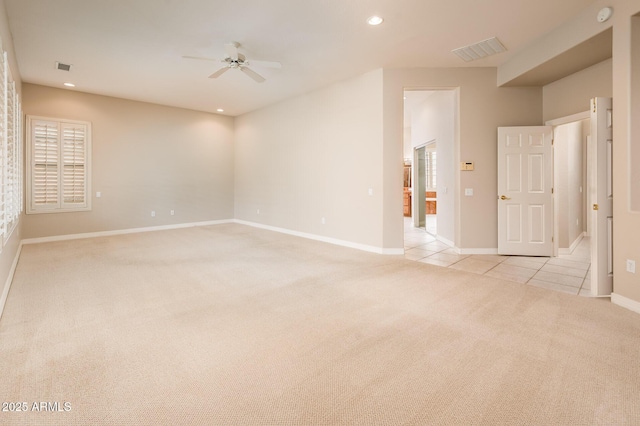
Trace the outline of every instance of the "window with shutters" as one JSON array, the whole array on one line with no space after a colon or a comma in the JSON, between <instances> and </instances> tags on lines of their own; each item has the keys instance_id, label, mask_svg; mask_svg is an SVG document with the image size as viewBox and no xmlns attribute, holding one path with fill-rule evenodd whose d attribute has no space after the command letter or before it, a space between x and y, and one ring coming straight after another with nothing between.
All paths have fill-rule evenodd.
<instances>
[{"instance_id":1,"label":"window with shutters","mask_svg":"<svg viewBox=\"0 0 640 426\"><path fill-rule=\"evenodd\" d=\"M436 168L436 153L435 149L426 152L426 159L425 163L426 169L426 188L430 190L437 190L437 184L436 175L437 177Z\"/></svg>"},{"instance_id":2,"label":"window with shutters","mask_svg":"<svg viewBox=\"0 0 640 426\"><path fill-rule=\"evenodd\" d=\"M91 210L90 197L90 170L91 126L89 122L84 122L28 116L27 121L28 134L27 149L27 155L30 165L27 169L27 214L42 213L81 211Z\"/></svg>"},{"instance_id":3,"label":"window with shutters","mask_svg":"<svg viewBox=\"0 0 640 426\"><path fill-rule=\"evenodd\" d=\"M7 72L7 55L3 51L0 63L0 188L5 188L5 173L6 167L5 163L7 158L6 155L6 148L7 140L6 135L7 113L7 96L6 92ZM4 243L6 234L5 231L6 220L5 207L5 191L1 190L0 193L0 237Z\"/></svg>"},{"instance_id":4,"label":"window with shutters","mask_svg":"<svg viewBox=\"0 0 640 426\"><path fill-rule=\"evenodd\" d=\"M18 222L23 209L23 177L22 136L22 113L20 101L7 59L7 53L0 50L0 234L1 248L9 239Z\"/></svg>"},{"instance_id":5,"label":"window with shutters","mask_svg":"<svg viewBox=\"0 0 640 426\"><path fill-rule=\"evenodd\" d=\"M5 210L4 215L6 227L6 235L10 235L16 224L18 219L18 207L16 197L17 189L17 146L16 103L15 83L11 82L7 87L7 96L6 111L7 115L6 126L5 174L4 185L4 202Z\"/></svg>"}]
</instances>

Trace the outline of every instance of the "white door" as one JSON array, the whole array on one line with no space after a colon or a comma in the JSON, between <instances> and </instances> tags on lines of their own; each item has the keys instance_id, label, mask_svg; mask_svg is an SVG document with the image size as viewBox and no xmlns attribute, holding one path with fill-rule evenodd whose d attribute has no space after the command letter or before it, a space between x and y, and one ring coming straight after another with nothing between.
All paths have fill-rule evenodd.
<instances>
[{"instance_id":1,"label":"white door","mask_svg":"<svg viewBox=\"0 0 640 426\"><path fill-rule=\"evenodd\" d=\"M613 276L612 253L612 228L613 224L612 207L612 98L593 98L591 102L591 148L590 156L592 169L590 187L590 197L592 205L591 218L591 296L606 296L612 294Z\"/></svg>"},{"instance_id":2,"label":"white door","mask_svg":"<svg viewBox=\"0 0 640 426\"><path fill-rule=\"evenodd\" d=\"M553 161L552 130L551 126L532 126L528 127L498 127L498 253L505 255L553 256Z\"/></svg>"}]
</instances>

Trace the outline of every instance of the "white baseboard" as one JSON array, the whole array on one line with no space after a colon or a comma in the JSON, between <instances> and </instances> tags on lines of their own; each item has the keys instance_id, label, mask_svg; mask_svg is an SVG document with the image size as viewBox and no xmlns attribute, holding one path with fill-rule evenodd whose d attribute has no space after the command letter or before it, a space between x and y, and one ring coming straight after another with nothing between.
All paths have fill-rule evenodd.
<instances>
[{"instance_id":1,"label":"white baseboard","mask_svg":"<svg viewBox=\"0 0 640 426\"><path fill-rule=\"evenodd\" d=\"M229 223L233 223L232 219L226 220L219 220L187 223L170 225L125 229L109 231L105 231L86 233L72 234L56 236L37 238L26 239L22 240L22 244L31 244L79 239L128 234L146 232L177 229L204 226L215 225Z\"/></svg>"},{"instance_id":2,"label":"white baseboard","mask_svg":"<svg viewBox=\"0 0 640 426\"><path fill-rule=\"evenodd\" d=\"M379 254L390 255L404 255L404 248L382 248L328 237L321 236L313 234L290 230L285 228L281 228L242 220L235 219L233 222L240 224L290 235L309 239L360 250Z\"/></svg>"},{"instance_id":3,"label":"white baseboard","mask_svg":"<svg viewBox=\"0 0 640 426\"><path fill-rule=\"evenodd\" d=\"M5 282L2 294L0 297L0 317L1 319L10 289L15 271L16 269L21 252L22 246L22 241L19 245L11 267L9 273Z\"/></svg>"},{"instance_id":4,"label":"white baseboard","mask_svg":"<svg viewBox=\"0 0 640 426\"><path fill-rule=\"evenodd\" d=\"M455 247L455 243L454 242L447 239L438 235L436 235L436 239L441 242L449 246L450 247Z\"/></svg>"},{"instance_id":5,"label":"white baseboard","mask_svg":"<svg viewBox=\"0 0 640 426\"><path fill-rule=\"evenodd\" d=\"M226 220L219 220L150 227L124 229L120 230L73 234L36 238L26 239L22 240L22 244L32 244L61 241L109 236L176 229L203 226L216 225L230 223L236 223L269 230L305 238L375 253L389 255L404 255L404 248L383 248L350 242L348 241L306 233L245 221L234 219L228 219Z\"/></svg>"},{"instance_id":6,"label":"white baseboard","mask_svg":"<svg viewBox=\"0 0 640 426\"><path fill-rule=\"evenodd\" d=\"M611 293L611 303L615 304L640 314L640 302L633 300L615 293Z\"/></svg>"},{"instance_id":7,"label":"white baseboard","mask_svg":"<svg viewBox=\"0 0 640 426\"><path fill-rule=\"evenodd\" d=\"M586 234L585 232L582 232L570 246L569 248L559 248L558 250L558 254L561 255L568 255L572 254L574 250L575 250L582 240Z\"/></svg>"}]
</instances>

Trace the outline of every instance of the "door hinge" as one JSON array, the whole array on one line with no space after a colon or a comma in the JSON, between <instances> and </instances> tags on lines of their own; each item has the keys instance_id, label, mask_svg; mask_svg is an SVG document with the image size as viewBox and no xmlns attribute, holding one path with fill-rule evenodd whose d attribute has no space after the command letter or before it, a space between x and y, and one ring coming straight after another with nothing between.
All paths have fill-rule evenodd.
<instances>
[{"instance_id":1,"label":"door hinge","mask_svg":"<svg viewBox=\"0 0 640 426\"><path fill-rule=\"evenodd\" d=\"M552 235L551 242L554 242L554 238Z\"/></svg>"},{"instance_id":2,"label":"door hinge","mask_svg":"<svg viewBox=\"0 0 640 426\"><path fill-rule=\"evenodd\" d=\"M553 186L551 189L551 193L554 194L554 189Z\"/></svg>"}]
</instances>

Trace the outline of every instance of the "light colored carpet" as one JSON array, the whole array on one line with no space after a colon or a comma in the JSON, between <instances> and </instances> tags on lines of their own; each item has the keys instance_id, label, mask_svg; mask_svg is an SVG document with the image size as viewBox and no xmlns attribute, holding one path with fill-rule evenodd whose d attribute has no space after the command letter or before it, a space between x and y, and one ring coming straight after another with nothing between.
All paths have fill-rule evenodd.
<instances>
[{"instance_id":1,"label":"light colored carpet","mask_svg":"<svg viewBox=\"0 0 640 426\"><path fill-rule=\"evenodd\" d=\"M27 402L27 413L0 412L0 425L94 425L331 425L520 424L615 425L640 423L640 316L603 300L589 299L405 260L401 257L377 255L234 224L24 246L0 327L0 397L4 402ZM33 402L70 403L70 412L32 412Z\"/></svg>"}]
</instances>

